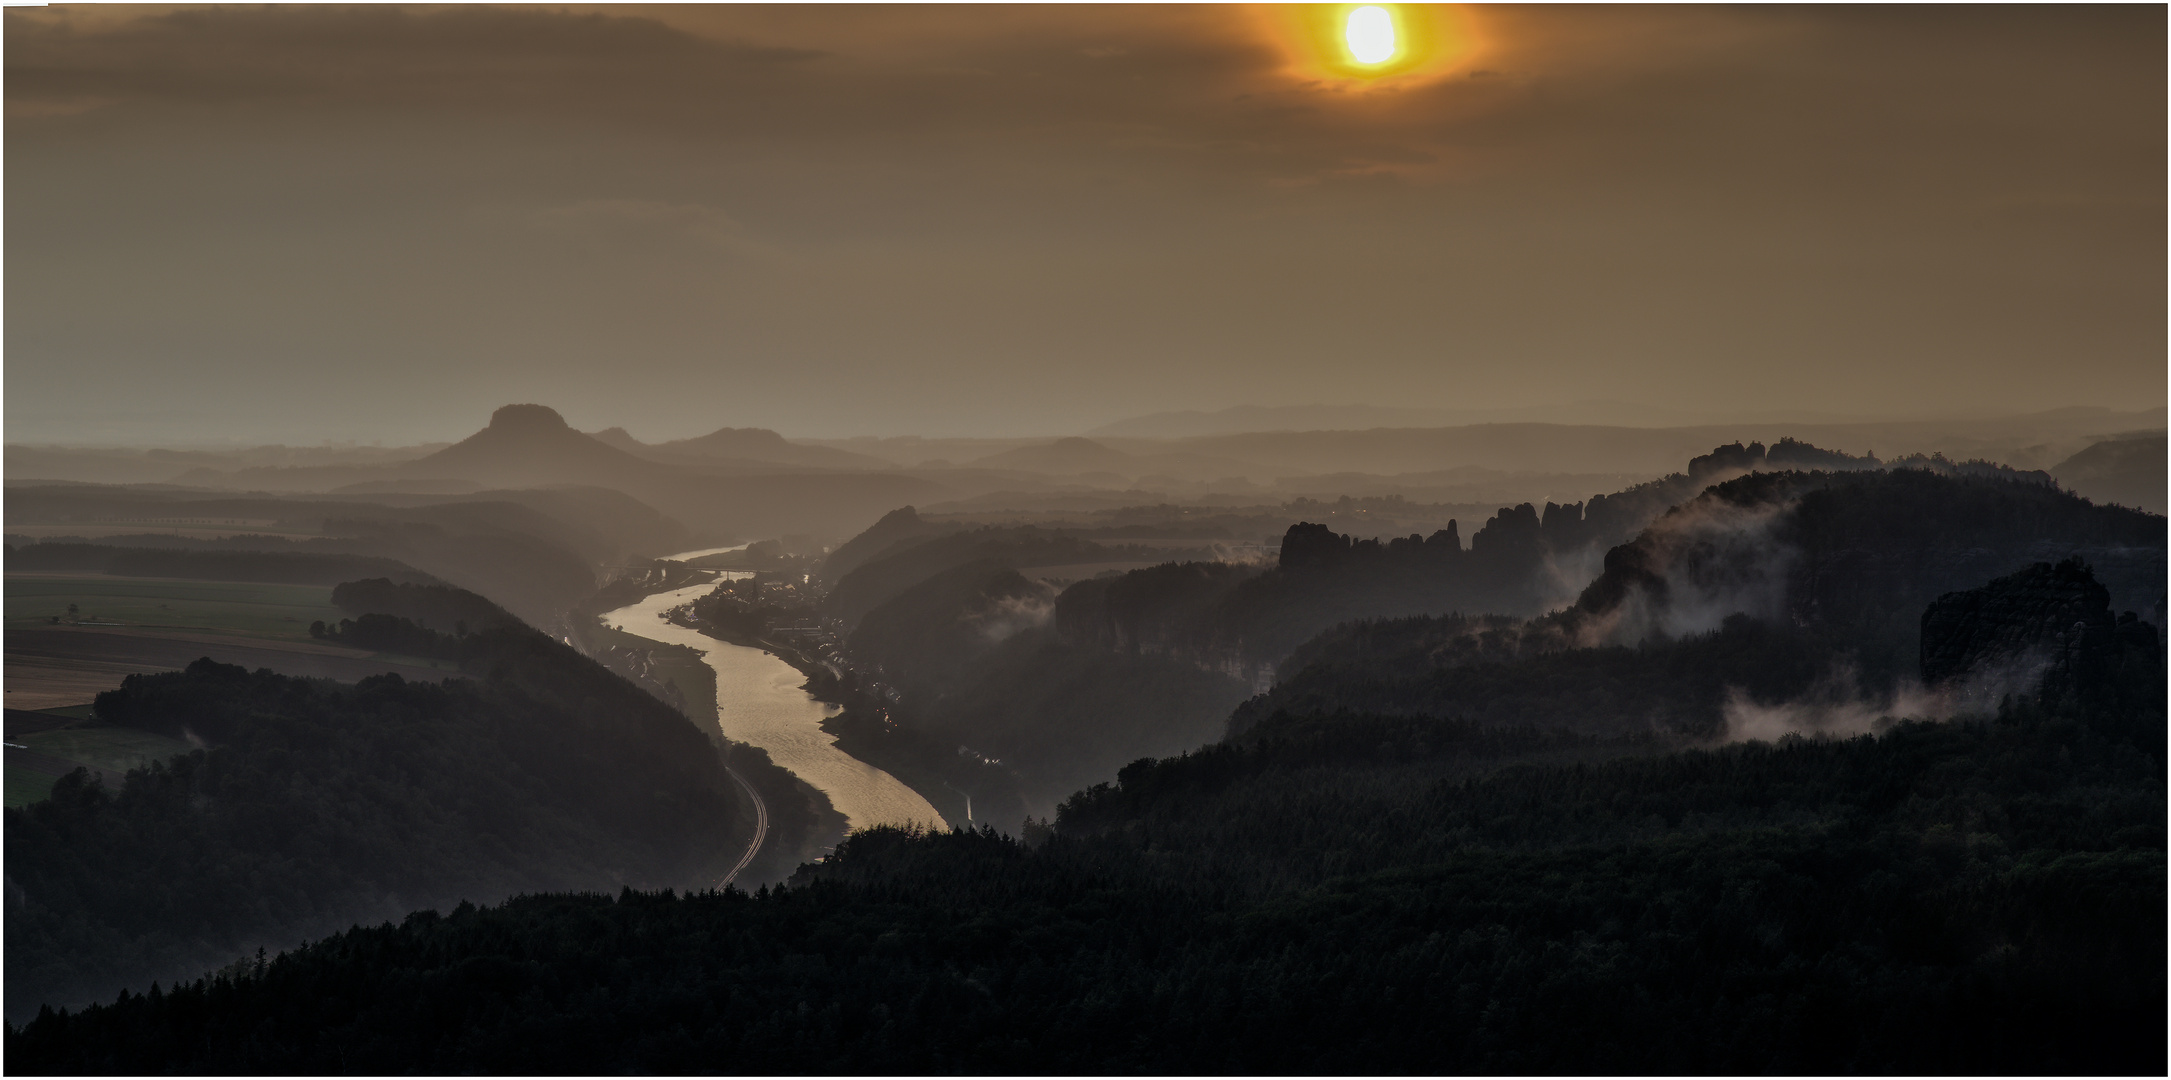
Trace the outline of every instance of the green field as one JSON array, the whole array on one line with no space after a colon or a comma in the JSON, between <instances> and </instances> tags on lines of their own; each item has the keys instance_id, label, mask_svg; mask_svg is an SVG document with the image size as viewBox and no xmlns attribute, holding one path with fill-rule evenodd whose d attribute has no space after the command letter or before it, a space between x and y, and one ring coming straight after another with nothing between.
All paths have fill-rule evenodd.
<instances>
[{"instance_id":1,"label":"green field","mask_svg":"<svg viewBox=\"0 0 2171 1080\"><path fill-rule=\"evenodd\" d=\"M192 747L185 742L129 728L96 725L8 736L7 742L43 755L89 765L108 772L109 783L117 782L117 774L190 751ZM9 765L5 771L5 806L21 807L50 796L55 777L16 762L11 751ZM52 710L56 715L74 710Z\"/></svg>"},{"instance_id":2,"label":"green field","mask_svg":"<svg viewBox=\"0 0 2171 1080\"><path fill-rule=\"evenodd\" d=\"M52 619L79 626L117 625L122 627L205 632L279 640L308 640L307 628L313 620L336 622L343 614L330 603L331 588L319 586L112 577L10 574L5 577L5 626L10 629L53 625ZM71 602L79 609L72 617L67 610Z\"/></svg>"},{"instance_id":3,"label":"green field","mask_svg":"<svg viewBox=\"0 0 2171 1080\"><path fill-rule=\"evenodd\" d=\"M76 761L109 771L123 772L194 749L186 742L134 729L108 726L92 726L13 736L7 740L44 754Z\"/></svg>"},{"instance_id":4,"label":"green field","mask_svg":"<svg viewBox=\"0 0 2171 1080\"><path fill-rule=\"evenodd\" d=\"M5 771L4 786L4 805L9 808L19 808L44 799L50 795L56 778L15 768L9 768Z\"/></svg>"}]
</instances>

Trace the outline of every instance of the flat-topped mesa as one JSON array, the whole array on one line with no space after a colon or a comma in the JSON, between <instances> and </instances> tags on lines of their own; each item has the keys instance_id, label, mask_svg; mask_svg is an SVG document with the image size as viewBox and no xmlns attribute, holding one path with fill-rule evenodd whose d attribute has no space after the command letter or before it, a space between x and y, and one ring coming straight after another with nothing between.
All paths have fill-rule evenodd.
<instances>
[{"instance_id":1,"label":"flat-topped mesa","mask_svg":"<svg viewBox=\"0 0 2171 1080\"><path fill-rule=\"evenodd\" d=\"M493 413L488 428L504 431L555 431L568 429L568 425L557 411L547 406L536 404L509 404L498 409Z\"/></svg>"}]
</instances>

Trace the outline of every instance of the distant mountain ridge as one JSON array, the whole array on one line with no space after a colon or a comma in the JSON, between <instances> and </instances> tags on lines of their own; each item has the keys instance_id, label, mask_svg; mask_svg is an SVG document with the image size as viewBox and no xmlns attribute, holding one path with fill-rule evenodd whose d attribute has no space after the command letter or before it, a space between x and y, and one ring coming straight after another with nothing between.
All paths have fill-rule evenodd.
<instances>
[{"instance_id":1,"label":"distant mountain ridge","mask_svg":"<svg viewBox=\"0 0 2171 1080\"><path fill-rule=\"evenodd\" d=\"M1605 400L1591 400L1566 404L1504 408L1428 408L1380 406L1367 404L1270 406L1242 405L1212 411L1196 410L1161 412L1123 419L1088 430L1086 436L1165 438L1285 431L1356 430L1462 426L1470 424L1532 422L1560 424L1641 427L1696 426L1717 423L1849 423L1865 421L1865 417L1805 410L1759 410L1735 413L1645 405Z\"/></svg>"},{"instance_id":2,"label":"distant mountain ridge","mask_svg":"<svg viewBox=\"0 0 2171 1080\"><path fill-rule=\"evenodd\" d=\"M2094 444L2049 469L2050 474L2069 489L2097 501L2113 502L2160 514L2167 509L2167 437L2160 433L2117 438Z\"/></svg>"},{"instance_id":3,"label":"distant mountain ridge","mask_svg":"<svg viewBox=\"0 0 2171 1080\"><path fill-rule=\"evenodd\" d=\"M496 409L486 427L452 446L404 466L404 471L433 476L453 476L506 486L528 486L550 483L587 483L618 487L651 479L657 472L656 464L572 429L554 409L537 404L513 404Z\"/></svg>"},{"instance_id":4,"label":"distant mountain ridge","mask_svg":"<svg viewBox=\"0 0 2171 1080\"><path fill-rule=\"evenodd\" d=\"M1698 410L1605 400L1591 400L1565 404L1503 408L1432 408L1380 406L1367 404L1271 406L1242 405L1221 409L1158 412L1119 420L1084 431L1086 437L1169 439L1270 432L1353 431L1387 428L1427 428L1512 423L1641 428L1701 427L1730 424L1852 425L1857 424L1968 424L2018 418L2042 420L2101 418L2098 436L2164 426L2167 410L2162 408L2122 411L2099 406L2073 406L2014 416L1948 416L1876 417L1794 409Z\"/></svg>"},{"instance_id":5,"label":"distant mountain ridge","mask_svg":"<svg viewBox=\"0 0 2171 1080\"><path fill-rule=\"evenodd\" d=\"M771 429L723 427L703 436L649 444L632 437L622 426L590 434L592 438L635 455L656 460L709 463L723 461L749 465L770 464L810 468L856 470L889 470L896 466L880 458L831 447L793 443Z\"/></svg>"}]
</instances>

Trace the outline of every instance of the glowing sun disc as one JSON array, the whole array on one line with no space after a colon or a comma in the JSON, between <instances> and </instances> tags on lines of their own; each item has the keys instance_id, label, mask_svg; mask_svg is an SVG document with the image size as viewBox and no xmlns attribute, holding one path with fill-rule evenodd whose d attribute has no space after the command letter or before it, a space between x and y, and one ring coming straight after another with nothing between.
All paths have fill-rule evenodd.
<instances>
[{"instance_id":1,"label":"glowing sun disc","mask_svg":"<svg viewBox=\"0 0 2171 1080\"><path fill-rule=\"evenodd\" d=\"M1352 57L1360 63L1371 64L1381 63L1393 57L1396 51L1395 29L1389 12L1380 6L1368 5L1351 10L1347 20L1345 37Z\"/></svg>"}]
</instances>

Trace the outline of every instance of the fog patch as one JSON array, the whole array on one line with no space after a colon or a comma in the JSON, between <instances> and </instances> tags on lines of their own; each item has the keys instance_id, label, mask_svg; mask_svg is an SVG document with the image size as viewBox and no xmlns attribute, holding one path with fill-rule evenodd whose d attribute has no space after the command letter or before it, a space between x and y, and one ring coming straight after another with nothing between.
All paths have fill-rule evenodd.
<instances>
[{"instance_id":1,"label":"fog patch","mask_svg":"<svg viewBox=\"0 0 2171 1080\"><path fill-rule=\"evenodd\" d=\"M1776 741L1788 735L1846 737L1871 733L1895 718L1946 719L1951 711L1943 698L1912 679L1905 680L1890 694L1877 698L1861 693L1853 667L1841 664L1800 697L1775 704L1760 704L1739 688L1729 688L1723 708L1725 723L1724 742Z\"/></svg>"},{"instance_id":2,"label":"fog patch","mask_svg":"<svg viewBox=\"0 0 2171 1080\"><path fill-rule=\"evenodd\" d=\"M1604 571L1605 548L1597 545L1583 545L1564 552L1548 550L1539 569L1542 607L1545 611L1572 606L1588 586Z\"/></svg>"},{"instance_id":3,"label":"fog patch","mask_svg":"<svg viewBox=\"0 0 2171 1080\"><path fill-rule=\"evenodd\" d=\"M1800 697L1773 704L1758 702L1742 689L1729 687L1722 709L1725 731L1722 742L1775 741L1789 735L1846 737L1874 733L1900 719L1943 721L1956 716L1994 713L2010 696L2036 693L2051 662L2047 654L2037 651L1935 686L1926 686L1914 678L1903 678L1889 694L1872 695L1862 692L1855 667L1839 663Z\"/></svg>"},{"instance_id":4,"label":"fog patch","mask_svg":"<svg viewBox=\"0 0 2171 1080\"><path fill-rule=\"evenodd\" d=\"M1575 636L1581 646L1633 644L1654 636L1675 638L1717 630L1728 616L1738 614L1774 621L1784 618L1789 575L1800 557L1798 549L1780 539L1778 525L1795 504L1794 500L1744 505L1706 497L1678 507L1654 523L1640 542L1642 580L1630 584L1618 602L1580 625Z\"/></svg>"},{"instance_id":5,"label":"fog patch","mask_svg":"<svg viewBox=\"0 0 2171 1080\"><path fill-rule=\"evenodd\" d=\"M1279 548L1253 543L1232 543L1218 540L1207 544L1207 550L1211 557L1210 561L1233 565L1272 568L1278 564Z\"/></svg>"},{"instance_id":6,"label":"fog patch","mask_svg":"<svg viewBox=\"0 0 2171 1080\"><path fill-rule=\"evenodd\" d=\"M1052 592L1044 587L1039 592L996 598L987 606L964 620L990 643L998 643L1027 630L1046 626L1054 613L1054 598Z\"/></svg>"}]
</instances>

